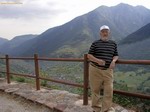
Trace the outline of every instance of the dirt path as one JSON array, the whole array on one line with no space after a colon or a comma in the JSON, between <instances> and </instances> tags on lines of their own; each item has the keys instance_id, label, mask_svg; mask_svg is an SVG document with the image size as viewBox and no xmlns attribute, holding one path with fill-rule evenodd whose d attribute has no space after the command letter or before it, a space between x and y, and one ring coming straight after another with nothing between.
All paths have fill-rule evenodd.
<instances>
[{"instance_id":1,"label":"dirt path","mask_svg":"<svg viewBox=\"0 0 150 112\"><path fill-rule=\"evenodd\" d=\"M0 112L52 112L51 110L41 105L33 103L22 98L16 97L9 95L3 94L5 93L0 92Z\"/></svg>"}]
</instances>

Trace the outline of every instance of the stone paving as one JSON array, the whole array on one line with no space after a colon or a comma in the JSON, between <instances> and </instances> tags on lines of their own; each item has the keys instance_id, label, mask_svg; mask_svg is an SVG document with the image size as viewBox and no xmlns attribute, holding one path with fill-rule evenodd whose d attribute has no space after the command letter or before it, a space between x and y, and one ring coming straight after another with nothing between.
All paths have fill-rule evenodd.
<instances>
[{"instance_id":1,"label":"stone paving","mask_svg":"<svg viewBox=\"0 0 150 112\"><path fill-rule=\"evenodd\" d=\"M12 96L11 95L0 92L0 112L53 112L52 110L47 107L44 106L39 104L28 101L23 99L24 98Z\"/></svg>"},{"instance_id":2,"label":"stone paving","mask_svg":"<svg viewBox=\"0 0 150 112\"><path fill-rule=\"evenodd\" d=\"M1 80L0 81L0 92L11 95L11 96L20 97L28 101L42 105L43 105L50 109L51 111L48 112L92 112L92 107L91 109L90 104L86 106L83 106L82 104L83 102L80 95L71 93L67 92L69 91L56 90L52 90L44 88L41 88L41 90L36 91L34 86L29 84L23 83L19 83L13 82L10 84L5 84L7 83ZM122 107L118 105L114 104L114 109L115 107L116 112L135 112L131 110L127 110ZM42 110L41 112L43 112Z\"/></svg>"}]
</instances>

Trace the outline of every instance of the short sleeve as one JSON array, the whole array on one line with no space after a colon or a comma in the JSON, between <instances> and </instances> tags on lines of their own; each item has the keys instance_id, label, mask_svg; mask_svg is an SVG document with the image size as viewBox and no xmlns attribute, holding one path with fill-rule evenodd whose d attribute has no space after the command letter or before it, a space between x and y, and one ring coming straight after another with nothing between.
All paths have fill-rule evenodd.
<instances>
[{"instance_id":1,"label":"short sleeve","mask_svg":"<svg viewBox=\"0 0 150 112\"><path fill-rule=\"evenodd\" d=\"M95 44L93 42L89 50L88 54L90 54L94 55L95 51Z\"/></svg>"}]
</instances>

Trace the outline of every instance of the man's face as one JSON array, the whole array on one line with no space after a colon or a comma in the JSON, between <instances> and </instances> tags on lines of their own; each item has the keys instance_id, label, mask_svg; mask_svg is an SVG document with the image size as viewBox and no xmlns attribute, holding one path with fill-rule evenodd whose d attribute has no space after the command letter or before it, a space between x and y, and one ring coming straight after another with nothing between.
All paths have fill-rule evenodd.
<instances>
[{"instance_id":1,"label":"man's face","mask_svg":"<svg viewBox=\"0 0 150 112\"><path fill-rule=\"evenodd\" d=\"M108 29L104 29L100 31L101 38L106 38L107 40L109 36L109 32L110 33Z\"/></svg>"}]
</instances>

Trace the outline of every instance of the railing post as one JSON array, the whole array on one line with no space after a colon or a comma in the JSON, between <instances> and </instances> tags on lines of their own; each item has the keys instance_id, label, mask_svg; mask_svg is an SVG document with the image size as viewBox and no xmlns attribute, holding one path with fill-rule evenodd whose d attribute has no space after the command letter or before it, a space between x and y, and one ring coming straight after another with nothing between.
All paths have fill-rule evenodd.
<instances>
[{"instance_id":1,"label":"railing post","mask_svg":"<svg viewBox=\"0 0 150 112\"><path fill-rule=\"evenodd\" d=\"M9 56L8 55L4 56L6 57L6 71L7 83L10 84L10 73L9 60Z\"/></svg>"},{"instance_id":2,"label":"railing post","mask_svg":"<svg viewBox=\"0 0 150 112\"><path fill-rule=\"evenodd\" d=\"M36 82L36 90L40 90L40 84L39 73L39 69L38 56L37 54L34 54L34 58L35 68Z\"/></svg>"},{"instance_id":3,"label":"railing post","mask_svg":"<svg viewBox=\"0 0 150 112\"><path fill-rule=\"evenodd\" d=\"M86 53L84 56L84 92L83 101L83 105L88 105L88 80L89 82L88 77L88 58Z\"/></svg>"}]
</instances>

